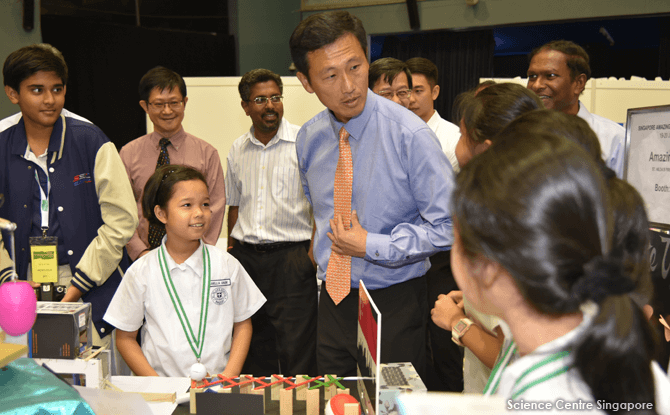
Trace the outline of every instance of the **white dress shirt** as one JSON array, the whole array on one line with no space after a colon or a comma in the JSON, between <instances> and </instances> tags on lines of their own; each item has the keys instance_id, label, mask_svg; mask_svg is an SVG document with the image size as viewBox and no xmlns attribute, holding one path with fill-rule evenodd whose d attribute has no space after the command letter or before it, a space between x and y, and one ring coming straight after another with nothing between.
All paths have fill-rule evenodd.
<instances>
[{"instance_id":1,"label":"white dress shirt","mask_svg":"<svg viewBox=\"0 0 670 415\"><path fill-rule=\"evenodd\" d=\"M456 146L461 136L459 127L448 121L440 117L439 113L435 110L432 116L427 123L429 126L437 136L443 151L448 158L452 166L453 171L456 173L460 170L455 151Z\"/></svg>"},{"instance_id":2,"label":"white dress shirt","mask_svg":"<svg viewBox=\"0 0 670 415\"><path fill-rule=\"evenodd\" d=\"M161 248L153 250L133 263L126 273L103 319L121 330L132 332L142 327L142 351L153 369L161 376L188 377L192 366L197 360L187 339L161 273L158 254L160 249L164 249L169 274L192 328L197 336L202 302L203 266L203 243L183 264L176 264L165 248L166 235ZM222 373L227 364L232 343L233 325L249 318L265 303L266 299L237 260L229 254L211 245L207 245L211 264L210 294L201 360L210 374ZM142 325L145 316L147 321Z\"/></svg>"},{"instance_id":3,"label":"white dress shirt","mask_svg":"<svg viewBox=\"0 0 670 415\"><path fill-rule=\"evenodd\" d=\"M589 112L584 105L580 101L578 116L586 121L596 134L600 142L603 160L605 161L607 166L613 170L618 178L623 178L624 162L625 129L617 123L601 116Z\"/></svg>"},{"instance_id":4,"label":"white dress shirt","mask_svg":"<svg viewBox=\"0 0 670 415\"><path fill-rule=\"evenodd\" d=\"M283 117L276 135L265 146L254 137L254 128L240 137L233 143L227 158L227 173L225 178L226 202L229 206L239 206L238 217L231 235L235 239L254 244L260 244L280 242L294 242L310 240L312 234L311 207L304 194L300 179L295 144L296 136L300 127L291 124Z\"/></svg>"}]
</instances>

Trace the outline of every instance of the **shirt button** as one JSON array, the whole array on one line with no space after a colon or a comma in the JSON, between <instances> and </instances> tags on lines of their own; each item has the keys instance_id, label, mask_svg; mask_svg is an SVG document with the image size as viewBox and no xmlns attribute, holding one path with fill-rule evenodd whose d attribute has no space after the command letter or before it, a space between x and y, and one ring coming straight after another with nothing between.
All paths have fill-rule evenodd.
<instances>
[{"instance_id":1,"label":"shirt button","mask_svg":"<svg viewBox=\"0 0 670 415\"><path fill-rule=\"evenodd\" d=\"M27 208L27 205L24 204L23 207L26 208Z\"/></svg>"},{"instance_id":2,"label":"shirt button","mask_svg":"<svg viewBox=\"0 0 670 415\"><path fill-rule=\"evenodd\" d=\"M54 172L54 168L52 167L50 167L49 170L50 173L53 173Z\"/></svg>"},{"instance_id":3,"label":"shirt button","mask_svg":"<svg viewBox=\"0 0 670 415\"><path fill-rule=\"evenodd\" d=\"M105 331L105 328L101 328L100 331L102 333L106 332Z\"/></svg>"},{"instance_id":4,"label":"shirt button","mask_svg":"<svg viewBox=\"0 0 670 415\"><path fill-rule=\"evenodd\" d=\"M32 166L29 165L28 168L29 170L32 169Z\"/></svg>"},{"instance_id":5,"label":"shirt button","mask_svg":"<svg viewBox=\"0 0 670 415\"><path fill-rule=\"evenodd\" d=\"M67 253L69 255L73 255L73 251L72 250L68 250Z\"/></svg>"},{"instance_id":6,"label":"shirt button","mask_svg":"<svg viewBox=\"0 0 670 415\"><path fill-rule=\"evenodd\" d=\"M64 210L62 206L59 206L58 209L59 212L62 212Z\"/></svg>"}]
</instances>

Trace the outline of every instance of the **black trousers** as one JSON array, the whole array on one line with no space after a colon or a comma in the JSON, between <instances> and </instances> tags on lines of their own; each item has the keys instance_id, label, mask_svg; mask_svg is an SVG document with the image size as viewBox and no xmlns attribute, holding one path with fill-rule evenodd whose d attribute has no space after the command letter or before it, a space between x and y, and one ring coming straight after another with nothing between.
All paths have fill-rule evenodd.
<instances>
[{"instance_id":1,"label":"black trousers","mask_svg":"<svg viewBox=\"0 0 670 415\"><path fill-rule=\"evenodd\" d=\"M420 277L382 289L369 291L382 316L381 363L412 362L420 376L425 376L426 318L427 313L426 294L426 278ZM356 376L357 361L358 289L352 288L351 292L336 306L326 291L324 283L322 287L319 308L317 350L317 360L319 373L343 376Z\"/></svg>"},{"instance_id":2,"label":"black trousers","mask_svg":"<svg viewBox=\"0 0 670 415\"><path fill-rule=\"evenodd\" d=\"M450 266L450 251L442 251L430 257L431 267L426 275L428 290L428 328L427 332L428 336L426 353L429 373L435 373L437 381L427 380L426 385L429 390L435 390L457 392L462 392L464 387L463 380L463 357L464 350L451 340L451 331L447 331L437 326L430 317L430 310L433 308L439 294L446 294L453 290L458 290ZM428 379L432 378L429 374Z\"/></svg>"},{"instance_id":3,"label":"black trousers","mask_svg":"<svg viewBox=\"0 0 670 415\"><path fill-rule=\"evenodd\" d=\"M237 258L261 291L267 300L263 307L252 317L253 333L249 351L242 373L259 376L276 374L293 375L297 374L316 375L316 351L317 295L316 273L307 253L309 246L309 241L271 252L257 252L251 248L237 242L229 252Z\"/></svg>"}]
</instances>

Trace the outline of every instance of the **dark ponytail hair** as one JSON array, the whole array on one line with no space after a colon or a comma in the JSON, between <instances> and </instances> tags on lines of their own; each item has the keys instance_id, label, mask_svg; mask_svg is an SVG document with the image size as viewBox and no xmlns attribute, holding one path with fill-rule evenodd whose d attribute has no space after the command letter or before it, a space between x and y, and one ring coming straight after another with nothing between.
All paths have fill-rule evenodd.
<instances>
[{"instance_id":1,"label":"dark ponytail hair","mask_svg":"<svg viewBox=\"0 0 670 415\"><path fill-rule=\"evenodd\" d=\"M200 171L188 166L171 164L157 168L147 182L144 188L142 198L142 211L145 218L152 224L164 227L164 224L155 216L154 207L157 205L163 209L167 208L167 204L174 192L174 186L181 181L200 180L207 186L206 179Z\"/></svg>"},{"instance_id":2,"label":"dark ponytail hair","mask_svg":"<svg viewBox=\"0 0 670 415\"><path fill-rule=\"evenodd\" d=\"M655 401L651 362L654 351L654 339L650 328L641 310L628 293L636 288L649 274L628 274L611 254L613 220L607 183L601 168L585 150L572 141L543 129L531 129L522 122L514 121L501 132L490 149L469 162L457 177L457 185L452 198L452 213L456 221L463 246L470 256L483 256L498 263L509 272L526 301L541 313L557 315L579 312L581 304L590 301L598 303L600 308L592 324L572 348L573 364L589 387L595 400L648 403Z\"/></svg>"},{"instance_id":3,"label":"dark ponytail hair","mask_svg":"<svg viewBox=\"0 0 670 415\"><path fill-rule=\"evenodd\" d=\"M523 86L513 83L500 83L484 87L483 89L470 91L457 98L457 123L463 122L471 145L482 143L487 139L492 140L507 125L513 120L523 114L533 110L545 108L542 101L534 92Z\"/></svg>"}]
</instances>

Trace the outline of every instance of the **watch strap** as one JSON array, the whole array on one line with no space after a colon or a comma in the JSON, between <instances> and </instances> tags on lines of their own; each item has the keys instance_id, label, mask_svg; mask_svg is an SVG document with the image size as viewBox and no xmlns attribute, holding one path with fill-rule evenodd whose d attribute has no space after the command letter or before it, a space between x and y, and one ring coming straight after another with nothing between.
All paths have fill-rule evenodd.
<instances>
[{"instance_id":1,"label":"watch strap","mask_svg":"<svg viewBox=\"0 0 670 415\"><path fill-rule=\"evenodd\" d=\"M452 328L452 341L460 346L465 347L460 340L463 335L467 332L474 323L473 321L468 318L461 318Z\"/></svg>"}]
</instances>

